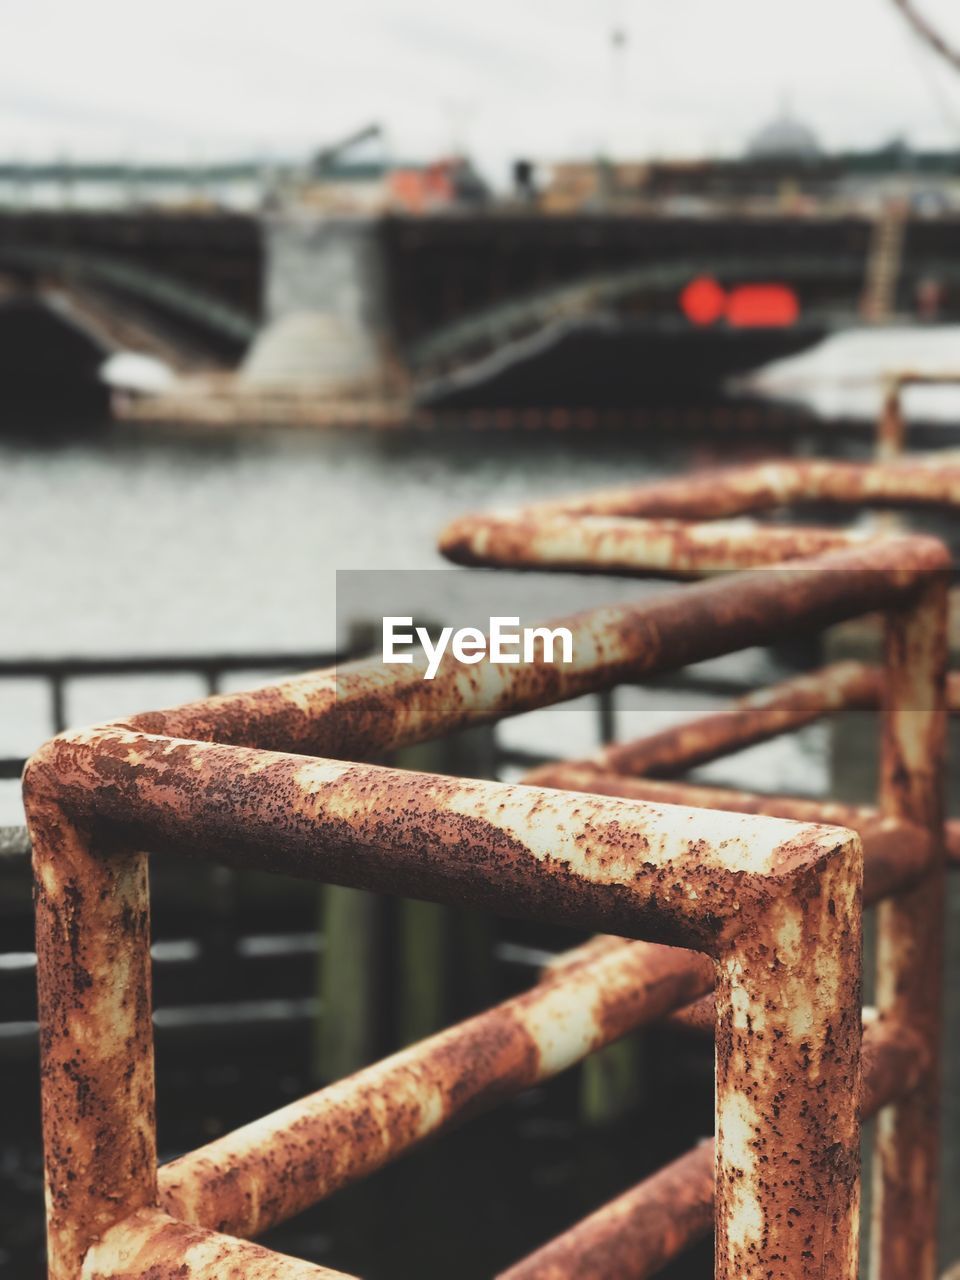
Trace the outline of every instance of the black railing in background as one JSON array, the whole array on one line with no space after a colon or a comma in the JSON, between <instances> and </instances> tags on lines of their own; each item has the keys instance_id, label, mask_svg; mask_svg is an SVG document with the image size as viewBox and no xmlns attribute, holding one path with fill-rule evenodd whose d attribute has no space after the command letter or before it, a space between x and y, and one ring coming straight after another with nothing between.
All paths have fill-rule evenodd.
<instances>
[{"instance_id":1,"label":"black railing in background","mask_svg":"<svg viewBox=\"0 0 960 1280\"><path fill-rule=\"evenodd\" d=\"M49 705L49 735L59 733L68 727L66 704L67 687L72 682L95 677L124 677L136 675L186 675L200 677L209 696L219 693L225 674L277 675L292 674L333 664L338 656L330 651L298 651L249 654L182 654L147 656L110 656L10 659L0 659L0 681L41 680L47 685ZM18 778L25 762L25 757L12 756L0 759L0 780Z\"/></svg>"}]
</instances>

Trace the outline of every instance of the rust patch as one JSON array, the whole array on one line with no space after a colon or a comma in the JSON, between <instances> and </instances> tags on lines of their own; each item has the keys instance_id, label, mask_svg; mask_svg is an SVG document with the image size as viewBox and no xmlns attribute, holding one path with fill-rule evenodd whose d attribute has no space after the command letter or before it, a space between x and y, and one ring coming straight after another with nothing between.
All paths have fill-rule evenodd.
<instances>
[{"instance_id":1,"label":"rust patch","mask_svg":"<svg viewBox=\"0 0 960 1280\"><path fill-rule=\"evenodd\" d=\"M87 1244L120 1217L155 1201L156 1185L153 1055L150 996L149 909L146 857L125 851L94 833L87 824L73 822L37 784L38 764L26 773L25 792L33 847L45 1170L48 1213L48 1266L52 1278L76 1276Z\"/></svg>"},{"instance_id":2,"label":"rust patch","mask_svg":"<svg viewBox=\"0 0 960 1280\"><path fill-rule=\"evenodd\" d=\"M580 792L723 811L758 814L811 823L822 823L852 829L860 835L864 852L864 900L869 905L918 883L937 860L937 844L926 827L883 815L869 807L759 794L710 786L626 777L596 767L588 761L543 766L527 774L527 781L534 785L568 789Z\"/></svg>"},{"instance_id":3,"label":"rust patch","mask_svg":"<svg viewBox=\"0 0 960 1280\"><path fill-rule=\"evenodd\" d=\"M90 1249L79 1280L355 1280L340 1272L283 1255L258 1245L189 1225L152 1210L141 1210L112 1228Z\"/></svg>"}]
</instances>

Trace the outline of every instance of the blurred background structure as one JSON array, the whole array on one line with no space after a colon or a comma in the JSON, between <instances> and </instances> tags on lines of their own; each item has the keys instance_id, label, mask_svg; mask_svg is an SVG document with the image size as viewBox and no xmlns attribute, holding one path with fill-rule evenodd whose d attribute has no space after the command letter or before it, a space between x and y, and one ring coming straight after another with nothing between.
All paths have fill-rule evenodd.
<instances>
[{"instance_id":1,"label":"blurred background structure","mask_svg":"<svg viewBox=\"0 0 960 1280\"><path fill-rule=\"evenodd\" d=\"M42 1215L29 879L17 780L23 758L54 730L301 671L368 644L375 609L337 599L337 570L441 571L435 535L454 515L726 461L790 454L870 457L893 378L919 373L897 401L910 445L957 447L960 388L932 382L960 370L960 21L950 0L812 0L788 7L759 0L603 0L489 0L482 8L425 0L371 0L332 14L303 0L278 0L268 10L172 0L150 17L116 0L16 5L0 48L0 512L5 548L0 639L0 1072L19 1105L0 1135L0 1279L42 1274ZM154 888L161 1146L169 1156L526 984L568 936L259 880L242 874L166 866ZM284 1228L274 1246L370 1277L488 1276L710 1131L712 1054L696 1041L658 1033L548 1086ZM551 750L580 757L617 728L673 721L811 661L802 645L707 668L684 688L628 691L622 701L522 717L499 733L459 738L415 767L510 776ZM857 796L847 739L816 727L693 775L736 785ZM456 1211L424 1230L422 1208L456 1182ZM709 1250L664 1274L678 1280L710 1274ZM590 604L598 586L570 578L569 605ZM423 984L424 971L449 973L455 948L460 978ZM946 1223L950 1255L960 1252L956 1223Z\"/></svg>"}]
</instances>

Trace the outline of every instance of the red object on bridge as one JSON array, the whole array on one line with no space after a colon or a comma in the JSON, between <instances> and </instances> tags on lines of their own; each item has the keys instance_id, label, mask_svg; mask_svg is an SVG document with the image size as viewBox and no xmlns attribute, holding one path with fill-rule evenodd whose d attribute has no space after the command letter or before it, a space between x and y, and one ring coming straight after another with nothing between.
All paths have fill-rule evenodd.
<instances>
[{"instance_id":1,"label":"red object on bridge","mask_svg":"<svg viewBox=\"0 0 960 1280\"><path fill-rule=\"evenodd\" d=\"M692 324L703 326L713 324L724 318L731 327L786 327L795 324L799 315L799 301L793 289L781 284L750 284L738 286L728 292L712 277L703 276L695 279L685 286L679 299L682 312Z\"/></svg>"},{"instance_id":2,"label":"red object on bridge","mask_svg":"<svg viewBox=\"0 0 960 1280\"><path fill-rule=\"evenodd\" d=\"M709 325L714 323L724 315L727 301L727 294L713 277L702 276L695 279L685 286L680 296L680 306L687 319L692 323L698 325Z\"/></svg>"},{"instance_id":3,"label":"red object on bridge","mask_svg":"<svg viewBox=\"0 0 960 1280\"><path fill-rule=\"evenodd\" d=\"M793 290L781 284L757 284L741 286L732 290L727 299L726 314L727 323L734 327L786 327L796 323L799 313L799 305L797 297Z\"/></svg>"}]
</instances>

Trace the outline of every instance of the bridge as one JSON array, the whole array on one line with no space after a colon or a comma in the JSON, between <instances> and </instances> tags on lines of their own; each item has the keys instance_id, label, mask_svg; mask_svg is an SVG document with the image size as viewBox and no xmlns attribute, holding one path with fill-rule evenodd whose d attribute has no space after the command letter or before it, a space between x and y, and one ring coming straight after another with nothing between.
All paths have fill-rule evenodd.
<instances>
[{"instance_id":1,"label":"bridge","mask_svg":"<svg viewBox=\"0 0 960 1280\"><path fill-rule=\"evenodd\" d=\"M460 394L516 365L537 365L550 351L600 348L613 334L669 337L699 344L701 350L735 341L722 325L695 336L677 308L678 293L694 276L709 275L728 288L753 281L777 281L791 288L799 301L799 323L773 343L772 353L809 342L819 332L857 319L879 237L876 221L853 217L676 217L608 215L546 216L531 212L327 219L301 211L257 217L204 211L98 213L0 212L0 283L70 316L103 349L149 349L179 368L236 367L239 387L290 386L333 395L411 395L423 401ZM953 252L960 219L913 219L903 226L889 288L892 310L912 314L923 282L936 281L941 318L960 318L960 267ZM763 352L756 334L738 340Z\"/></svg>"}]
</instances>

